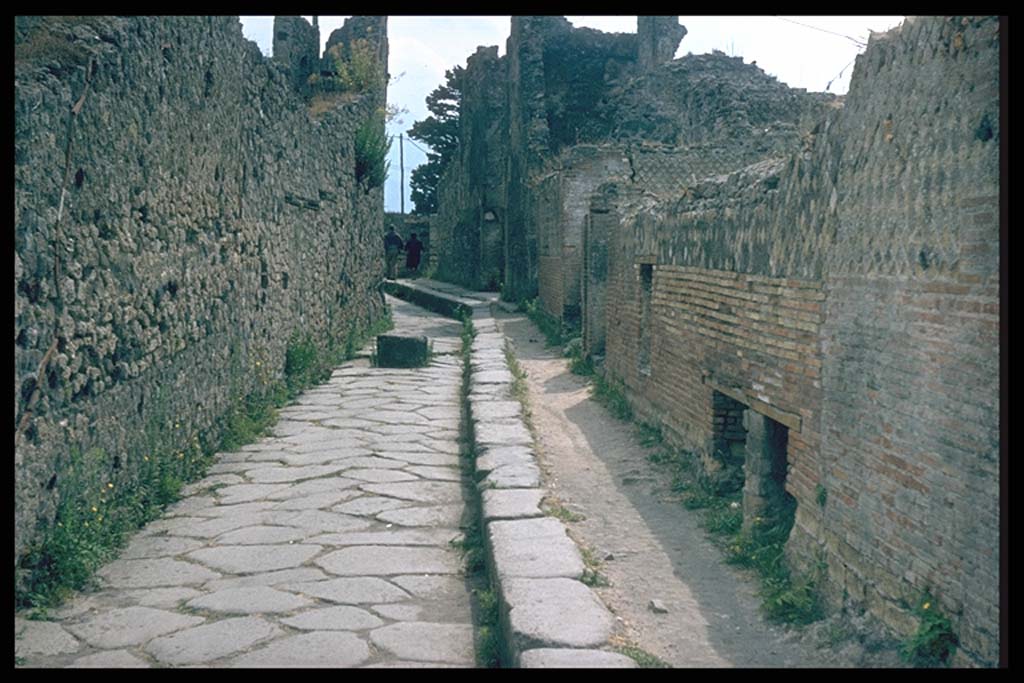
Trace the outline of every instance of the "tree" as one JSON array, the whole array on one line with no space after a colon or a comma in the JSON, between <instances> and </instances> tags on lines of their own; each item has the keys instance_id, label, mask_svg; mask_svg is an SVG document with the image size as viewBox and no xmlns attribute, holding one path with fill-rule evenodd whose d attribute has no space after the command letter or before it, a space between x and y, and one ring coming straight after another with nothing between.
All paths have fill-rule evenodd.
<instances>
[{"instance_id":1,"label":"tree","mask_svg":"<svg viewBox=\"0 0 1024 683\"><path fill-rule=\"evenodd\" d=\"M461 87L464 69L458 65L445 72L446 82L433 91L426 99L427 108L432 115L423 120L415 122L409 131L409 137L427 144L431 150L427 153L428 161L413 170L410 177L411 197L415 205L414 213L423 214L436 212L438 184L445 167L456 154L459 140L459 115L462 93Z\"/></svg>"}]
</instances>

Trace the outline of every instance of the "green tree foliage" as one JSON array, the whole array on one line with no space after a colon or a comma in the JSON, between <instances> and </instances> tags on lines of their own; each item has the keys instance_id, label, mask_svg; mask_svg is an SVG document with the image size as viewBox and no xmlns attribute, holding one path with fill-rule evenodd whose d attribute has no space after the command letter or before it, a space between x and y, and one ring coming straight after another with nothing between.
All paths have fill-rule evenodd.
<instances>
[{"instance_id":1,"label":"green tree foliage","mask_svg":"<svg viewBox=\"0 0 1024 683\"><path fill-rule=\"evenodd\" d=\"M421 214L434 213L437 209L437 192L440 178L447 163L455 156L459 140L459 115L462 93L463 67L456 66L446 71L446 82L427 96L426 103L431 115L423 120L415 122L409 131L409 137L429 145L428 161L412 171L410 183L412 199L415 205L414 213Z\"/></svg>"}]
</instances>

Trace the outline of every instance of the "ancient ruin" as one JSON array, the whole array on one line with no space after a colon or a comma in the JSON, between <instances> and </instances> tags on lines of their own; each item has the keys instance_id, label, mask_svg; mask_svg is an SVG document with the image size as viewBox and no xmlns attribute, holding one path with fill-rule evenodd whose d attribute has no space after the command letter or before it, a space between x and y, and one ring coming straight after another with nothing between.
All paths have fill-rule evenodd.
<instances>
[{"instance_id":1,"label":"ancient ruin","mask_svg":"<svg viewBox=\"0 0 1024 683\"><path fill-rule=\"evenodd\" d=\"M736 495L747 533L766 517L789 515L784 559L795 575L812 576L829 610L865 613L903 639L919 630L921 606L951 615L954 666L997 666L1001 657L1000 528L1000 19L993 17L908 17L901 26L871 37L845 97L790 88L742 58L718 53L673 57L688 33L675 17L638 17L636 33L606 34L554 16L513 16L504 56L492 45L469 55L462 84L458 152L441 175L436 215L384 214L381 183L388 48L387 17L352 17L320 47L320 27L300 17L276 17L271 58L243 37L237 17L89 17L18 17L15 23L15 588L19 608L40 607L39 587L61 570L53 540L93 538L87 522L129 525L184 492L185 497L99 573L102 590L88 609L68 608L47 628L16 618L32 665L178 666L377 665L636 666L614 643L615 618L593 591L593 566L549 508L552 497L500 307L533 300L544 319L579 336L579 357L623 397L634 417L695 463L708 489ZM381 239L388 225L421 235L432 282L385 282ZM378 367L364 343L391 321L396 331L383 344L416 341L416 362ZM487 590L495 594L494 655L487 658L469 615L483 612ZM263 441L244 416L281 406L281 421ZM474 573L461 564L469 547L487 556ZM73 535L58 525L87 520ZM565 613L582 625L564 630Z\"/></svg>"}]
</instances>

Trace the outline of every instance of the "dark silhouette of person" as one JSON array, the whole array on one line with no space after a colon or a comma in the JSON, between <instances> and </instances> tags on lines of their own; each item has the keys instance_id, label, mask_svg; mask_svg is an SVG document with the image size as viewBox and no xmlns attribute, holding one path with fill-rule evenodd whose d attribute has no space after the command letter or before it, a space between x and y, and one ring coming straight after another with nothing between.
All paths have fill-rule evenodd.
<instances>
[{"instance_id":1,"label":"dark silhouette of person","mask_svg":"<svg viewBox=\"0 0 1024 683\"><path fill-rule=\"evenodd\" d=\"M389 227L386 235L384 241L386 264L387 271L386 276L389 279L397 279L397 270L398 256L403 246L403 239L395 232L394 227Z\"/></svg>"},{"instance_id":2,"label":"dark silhouette of person","mask_svg":"<svg viewBox=\"0 0 1024 683\"><path fill-rule=\"evenodd\" d=\"M406 268L411 271L417 271L420 263L423 244L417 237L417 233L411 233L410 238L405 242L406 260Z\"/></svg>"}]
</instances>

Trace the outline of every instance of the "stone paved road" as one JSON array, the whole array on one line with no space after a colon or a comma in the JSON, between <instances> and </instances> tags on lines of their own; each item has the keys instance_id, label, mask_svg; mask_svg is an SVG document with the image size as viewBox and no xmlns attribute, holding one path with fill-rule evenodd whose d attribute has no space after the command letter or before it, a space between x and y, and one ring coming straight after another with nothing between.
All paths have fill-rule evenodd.
<instances>
[{"instance_id":1,"label":"stone paved road","mask_svg":"<svg viewBox=\"0 0 1024 683\"><path fill-rule=\"evenodd\" d=\"M218 458L205 479L187 487L185 497L133 538L120 557L100 571L100 591L78 595L48 621L15 620L16 655L22 666L121 667L201 666L234 667L473 666L475 660L469 595L459 551L452 547L467 513L461 481L458 438L461 372L459 324L390 298L398 334L421 334L432 338L434 356L429 367L416 369L372 369L365 357L342 365L327 383L305 393L283 411L272 436Z\"/></svg>"}]
</instances>

